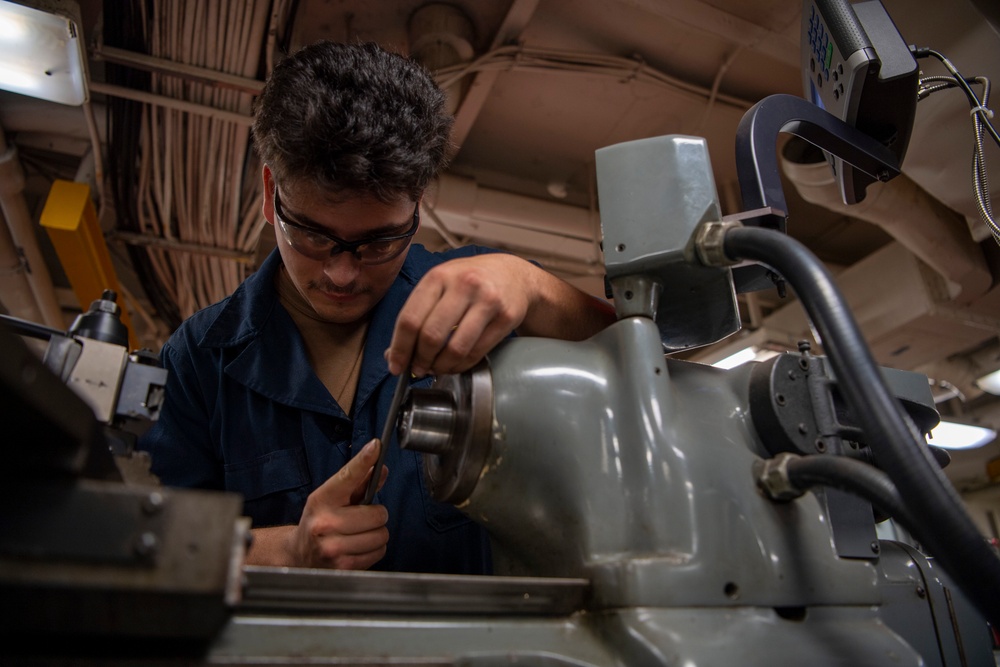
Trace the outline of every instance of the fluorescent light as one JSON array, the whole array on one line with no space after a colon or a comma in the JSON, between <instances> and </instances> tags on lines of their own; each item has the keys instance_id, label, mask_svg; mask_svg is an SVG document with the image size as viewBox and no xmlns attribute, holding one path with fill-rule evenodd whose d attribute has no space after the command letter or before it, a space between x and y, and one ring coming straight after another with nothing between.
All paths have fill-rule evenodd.
<instances>
[{"instance_id":1,"label":"fluorescent light","mask_svg":"<svg viewBox=\"0 0 1000 667\"><path fill-rule=\"evenodd\" d=\"M80 105L87 101L89 96L78 5L67 0L49 0L44 6L52 9L52 13L4 0L0 0L0 89L69 105Z\"/></svg>"},{"instance_id":2,"label":"fluorescent light","mask_svg":"<svg viewBox=\"0 0 1000 667\"><path fill-rule=\"evenodd\" d=\"M725 369L733 368L754 359L756 353L754 347L747 347L718 361L713 363L712 366Z\"/></svg>"},{"instance_id":3,"label":"fluorescent light","mask_svg":"<svg viewBox=\"0 0 1000 667\"><path fill-rule=\"evenodd\" d=\"M755 346L750 346L740 350L737 352L711 364L712 366L724 369L731 369L750 361L763 361L779 354L774 351L766 349L762 349Z\"/></svg>"},{"instance_id":4,"label":"fluorescent light","mask_svg":"<svg viewBox=\"0 0 1000 667\"><path fill-rule=\"evenodd\" d=\"M974 384L984 391L996 395L1000 395L1000 369L977 379Z\"/></svg>"},{"instance_id":5,"label":"fluorescent light","mask_svg":"<svg viewBox=\"0 0 1000 667\"><path fill-rule=\"evenodd\" d=\"M25 71L13 69L0 70L0 89L8 90L22 93L27 95L31 95L33 91L37 89L38 85L37 79Z\"/></svg>"},{"instance_id":6,"label":"fluorescent light","mask_svg":"<svg viewBox=\"0 0 1000 667\"><path fill-rule=\"evenodd\" d=\"M996 431L988 428L945 421L941 421L931 432L927 439L928 444L947 449L969 449L979 447L992 442L996 437Z\"/></svg>"},{"instance_id":7,"label":"fluorescent light","mask_svg":"<svg viewBox=\"0 0 1000 667\"><path fill-rule=\"evenodd\" d=\"M6 12L0 13L0 41L8 42L22 40L27 36L27 29L24 21L19 17Z\"/></svg>"}]
</instances>

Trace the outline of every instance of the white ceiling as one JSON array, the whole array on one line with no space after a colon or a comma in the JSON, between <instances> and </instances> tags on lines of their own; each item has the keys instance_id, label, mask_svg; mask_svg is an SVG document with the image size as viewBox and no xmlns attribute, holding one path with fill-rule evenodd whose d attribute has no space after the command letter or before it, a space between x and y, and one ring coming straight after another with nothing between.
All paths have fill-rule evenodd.
<instances>
[{"instance_id":1,"label":"white ceiling","mask_svg":"<svg viewBox=\"0 0 1000 667\"><path fill-rule=\"evenodd\" d=\"M771 93L801 94L798 0L458 0L436 8L421 0L219 0L231 18L214 22L195 13L198 2L161 2L174 24L158 15L150 20L154 56L243 77L250 91L281 53L318 39L371 40L422 58L454 96L457 151L444 181L429 199L435 210L418 238L430 247L468 241L504 245L540 261L586 290L603 295L593 151L618 142L670 133L706 137L724 214L741 210L734 157L735 128L748 107ZM921 102L903 173L924 199L890 219L807 203L787 180L788 230L840 275L880 364L931 374L941 395L955 388L939 409L1000 427L999 402L970 384L982 372L1000 367L1000 291L993 284L1000 273L1000 252L976 216L971 183L972 133L968 104L958 91L944 91ZM140 198L156 202L141 233L163 236L164 173L173 173L171 211L185 210L190 226L170 232L176 241L253 256L260 228L255 178L240 173L251 93L233 91L231 78L212 88L178 76L156 76L153 93L227 111L212 125L202 113L176 111L124 121L112 107L140 86L108 77L114 47L122 48L123 2L81 2L95 92L92 106L105 152L104 174L118 170ZM90 134L81 111L3 93L0 97L0 123L18 152L28 177L25 195L36 220L52 178L86 178L94 173ZM966 75L1000 80L1000 36L996 3L971 1L885 0L884 4L907 42L940 50ZM119 241L110 242L122 279L143 311L135 318L148 346L158 346L170 328L157 306L167 297L181 315L226 295L253 264L177 250L164 253L151 274L170 277L159 298ZM811 332L792 296L781 301L772 290L741 299L745 331L719 345L683 356L710 360L745 336L788 347ZM1000 443L958 455L946 472L963 488L987 484L984 461L1000 455ZM159 141L156 155L148 142L142 160L109 144L104 122L109 113L122 132L150 122ZM56 260L40 236L67 319L79 309ZM105 182L102 225L108 233L124 229ZM431 32L415 29L414 16L433 17ZM987 162L996 172L1000 151L988 143ZM944 73L938 62L923 60L924 73ZM211 233L202 231L222 217L231 221ZM13 297L4 293L3 304L10 311Z\"/></svg>"}]
</instances>

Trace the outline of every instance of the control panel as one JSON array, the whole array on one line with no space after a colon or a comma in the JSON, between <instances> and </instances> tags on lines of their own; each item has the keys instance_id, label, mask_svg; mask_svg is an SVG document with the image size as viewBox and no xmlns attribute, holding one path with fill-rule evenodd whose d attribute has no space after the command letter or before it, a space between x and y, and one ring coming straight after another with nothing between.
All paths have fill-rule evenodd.
<instances>
[{"instance_id":1,"label":"control panel","mask_svg":"<svg viewBox=\"0 0 1000 667\"><path fill-rule=\"evenodd\" d=\"M802 76L804 97L841 120L863 131L890 148L901 162L905 153L916 111L918 78L919 70L909 48L879 1L874 0L852 4L846 0L805 0L803 4L801 34ZM828 155L828 159L837 177L844 203L852 204L863 200L867 186L876 180L875 176L861 172L838 158Z\"/></svg>"}]
</instances>

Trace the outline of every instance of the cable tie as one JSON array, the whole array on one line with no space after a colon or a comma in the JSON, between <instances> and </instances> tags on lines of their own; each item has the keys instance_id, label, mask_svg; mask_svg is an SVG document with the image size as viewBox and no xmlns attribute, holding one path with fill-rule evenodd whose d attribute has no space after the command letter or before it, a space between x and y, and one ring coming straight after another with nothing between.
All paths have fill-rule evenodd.
<instances>
[{"instance_id":1,"label":"cable tie","mask_svg":"<svg viewBox=\"0 0 1000 667\"><path fill-rule=\"evenodd\" d=\"M979 113L983 113L986 119L992 119L994 116L994 112L990 109L982 105L974 106L970 111L970 116L975 117L975 114Z\"/></svg>"}]
</instances>

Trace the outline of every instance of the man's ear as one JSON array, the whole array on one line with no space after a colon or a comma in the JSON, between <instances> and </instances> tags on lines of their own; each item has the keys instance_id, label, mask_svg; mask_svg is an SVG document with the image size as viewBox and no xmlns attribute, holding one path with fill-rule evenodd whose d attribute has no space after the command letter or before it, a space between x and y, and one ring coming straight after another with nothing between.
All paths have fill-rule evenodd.
<instances>
[{"instance_id":1,"label":"man's ear","mask_svg":"<svg viewBox=\"0 0 1000 667\"><path fill-rule=\"evenodd\" d=\"M262 168L262 173L261 175L263 187L262 206L262 213L267 222L273 226L275 224L274 207L274 194L275 184L273 174L268 165L264 164Z\"/></svg>"}]
</instances>

